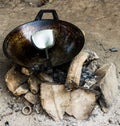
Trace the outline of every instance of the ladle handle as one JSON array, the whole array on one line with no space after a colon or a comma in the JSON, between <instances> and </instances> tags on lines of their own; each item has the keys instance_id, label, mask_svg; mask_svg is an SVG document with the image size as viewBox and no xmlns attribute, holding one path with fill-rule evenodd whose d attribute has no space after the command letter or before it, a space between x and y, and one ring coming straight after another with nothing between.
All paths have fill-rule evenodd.
<instances>
[{"instance_id":1,"label":"ladle handle","mask_svg":"<svg viewBox=\"0 0 120 126\"><path fill-rule=\"evenodd\" d=\"M40 10L35 19L36 20L43 20L42 17L44 13L51 13L53 16L53 20L59 20L58 16L55 10L53 9L48 10L50 9L46 10Z\"/></svg>"}]
</instances>

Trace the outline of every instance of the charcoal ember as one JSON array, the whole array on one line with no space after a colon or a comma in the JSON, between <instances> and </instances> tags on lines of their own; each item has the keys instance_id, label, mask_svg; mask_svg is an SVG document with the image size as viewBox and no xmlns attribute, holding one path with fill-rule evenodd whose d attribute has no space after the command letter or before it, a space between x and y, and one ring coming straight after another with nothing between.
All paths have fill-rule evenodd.
<instances>
[{"instance_id":1,"label":"charcoal ember","mask_svg":"<svg viewBox=\"0 0 120 126\"><path fill-rule=\"evenodd\" d=\"M90 89L95 83L96 85L96 81L97 82L95 78L91 79L86 79L85 82L84 87L88 89Z\"/></svg>"},{"instance_id":2,"label":"charcoal ember","mask_svg":"<svg viewBox=\"0 0 120 126\"><path fill-rule=\"evenodd\" d=\"M84 78L84 80L89 79L87 78L92 78L93 74L91 71L90 71L85 67L83 67L82 70L81 78Z\"/></svg>"},{"instance_id":3,"label":"charcoal ember","mask_svg":"<svg viewBox=\"0 0 120 126\"><path fill-rule=\"evenodd\" d=\"M51 72L47 71L46 73L40 73L38 76L39 79L43 82L52 82L61 83L65 83L66 76L66 72L63 71L59 69L53 69L55 70Z\"/></svg>"},{"instance_id":4,"label":"charcoal ember","mask_svg":"<svg viewBox=\"0 0 120 126\"><path fill-rule=\"evenodd\" d=\"M66 73L62 71L57 69L58 70L55 70L53 74L53 78L56 83L65 83L66 78L67 74Z\"/></svg>"},{"instance_id":5,"label":"charcoal ember","mask_svg":"<svg viewBox=\"0 0 120 126\"><path fill-rule=\"evenodd\" d=\"M80 86L83 86L89 89L89 88L97 82L96 79L96 75L94 75L94 73L96 71L97 67L96 67L95 71L94 70L90 70L89 67L83 66L82 71L80 83Z\"/></svg>"},{"instance_id":6,"label":"charcoal ember","mask_svg":"<svg viewBox=\"0 0 120 126\"><path fill-rule=\"evenodd\" d=\"M89 63L86 67L87 71L89 71L89 74L90 72L93 73L98 69L100 65L99 66L98 60L95 59L95 60L89 62Z\"/></svg>"},{"instance_id":7,"label":"charcoal ember","mask_svg":"<svg viewBox=\"0 0 120 126\"><path fill-rule=\"evenodd\" d=\"M85 66L86 72L87 70L89 74L90 72L90 74L95 72L99 67L100 66L98 62L99 57L98 56L95 52L91 51L87 51L89 52L89 56L85 63L84 62L83 69Z\"/></svg>"},{"instance_id":8,"label":"charcoal ember","mask_svg":"<svg viewBox=\"0 0 120 126\"><path fill-rule=\"evenodd\" d=\"M89 51L87 52L89 52L89 56L83 65L82 70L80 82L80 86L84 86L84 87L89 89L90 87L96 83L96 75L94 75L95 71L99 68L98 58L99 60L99 58L95 52Z\"/></svg>"}]
</instances>

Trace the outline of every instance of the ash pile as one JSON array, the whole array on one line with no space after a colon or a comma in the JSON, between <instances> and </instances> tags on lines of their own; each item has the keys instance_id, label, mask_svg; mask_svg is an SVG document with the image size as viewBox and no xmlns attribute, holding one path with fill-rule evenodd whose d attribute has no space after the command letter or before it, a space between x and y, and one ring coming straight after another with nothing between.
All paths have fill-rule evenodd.
<instances>
[{"instance_id":1,"label":"ash pile","mask_svg":"<svg viewBox=\"0 0 120 126\"><path fill-rule=\"evenodd\" d=\"M99 64L99 59L98 55L94 52L85 50L86 51L81 51L72 61L72 62L65 65L62 65L52 69L54 70L49 70L42 72L33 72L26 68L18 66L16 64L12 66L10 70L6 73L5 77L5 81L8 88L10 92L12 92L16 97L20 97L24 99L24 103L25 105L22 110L21 110L24 115L28 115L32 113L33 109L34 106L38 104L43 108L50 117L56 121L59 121L63 119L65 113L79 120L84 120L89 118L96 105L98 104L103 112L108 112L117 95L118 95L118 82L116 74L116 68L114 64L110 63L102 65ZM39 110L38 113L39 115Z\"/></svg>"}]
</instances>

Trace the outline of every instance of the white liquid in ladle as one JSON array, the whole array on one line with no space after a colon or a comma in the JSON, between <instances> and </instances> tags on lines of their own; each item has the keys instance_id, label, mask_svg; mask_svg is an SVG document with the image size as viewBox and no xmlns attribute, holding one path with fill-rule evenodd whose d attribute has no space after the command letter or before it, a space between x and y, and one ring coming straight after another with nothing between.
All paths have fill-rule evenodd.
<instances>
[{"instance_id":1,"label":"white liquid in ladle","mask_svg":"<svg viewBox=\"0 0 120 126\"><path fill-rule=\"evenodd\" d=\"M39 49L44 50L42 49L52 48L50 47L54 46L54 37L53 30L52 29L48 29L46 30L42 30L35 32L32 36L32 40L35 46Z\"/></svg>"}]
</instances>

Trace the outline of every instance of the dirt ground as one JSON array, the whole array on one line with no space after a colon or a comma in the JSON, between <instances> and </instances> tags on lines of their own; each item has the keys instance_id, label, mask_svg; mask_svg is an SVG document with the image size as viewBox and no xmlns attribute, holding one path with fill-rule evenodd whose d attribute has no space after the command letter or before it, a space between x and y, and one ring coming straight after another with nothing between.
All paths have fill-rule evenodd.
<instances>
[{"instance_id":1,"label":"dirt ground","mask_svg":"<svg viewBox=\"0 0 120 126\"><path fill-rule=\"evenodd\" d=\"M25 116L21 113L21 109L23 105L20 98L14 97L8 90L5 84L4 80L4 76L10 66L10 63L3 53L2 48L3 41L7 34L18 25L25 23L34 19L40 9L55 9L58 14L60 19L70 22L74 24L85 32L85 37L86 41L85 44L84 49L88 49L94 51L99 55L101 64L111 62L115 63L117 70L117 76L120 81L120 54L119 56L120 50L120 0L62 0L57 0L51 3L47 3L47 4L41 7L33 6L28 5L23 2L16 2L14 1L9 4L4 2L0 0L0 126L4 126L7 120L11 126L24 126L22 125L29 126L120 126L120 100L119 96L118 96L110 109L108 113L103 113L97 105L88 120L78 121L72 117L65 115L64 119L59 122L55 122L47 116L41 107L37 106L40 110L39 114L34 111L31 115ZM119 50L116 52L112 52L108 50L114 47ZM120 91L120 85L119 88Z\"/></svg>"}]
</instances>

